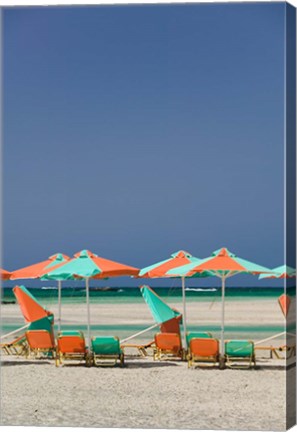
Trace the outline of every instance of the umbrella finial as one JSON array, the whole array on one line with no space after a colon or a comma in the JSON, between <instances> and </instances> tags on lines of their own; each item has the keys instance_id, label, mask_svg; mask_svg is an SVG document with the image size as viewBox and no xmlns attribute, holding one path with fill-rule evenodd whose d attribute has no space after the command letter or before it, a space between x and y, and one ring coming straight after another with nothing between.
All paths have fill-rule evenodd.
<instances>
[{"instance_id":1,"label":"umbrella finial","mask_svg":"<svg viewBox=\"0 0 297 432\"><path fill-rule=\"evenodd\" d=\"M97 257L97 255L88 250L84 249L86 250L82 250L78 252L73 256L76 258L90 258Z\"/></svg>"},{"instance_id":2,"label":"umbrella finial","mask_svg":"<svg viewBox=\"0 0 297 432\"><path fill-rule=\"evenodd\" d=\"M172 258L182 258L186 257L187 258L191 258L192 256L191 254L183 250L180 250L176 252L171 255Z\"/></svg>"},{"instance_id":3,"label":"umbrella finial","mask_svg":"<svg viewBox=\"0 0 297 432\"><path fill-rule=\"evenodd\" d=\"M70 259L69 258L68 256L61 253L56 253L49 257L50 260L53 261L60 261L62 262Z\"/></svg>"},{"instance_id":4,"label":"umbrella finial","mask_svg":"<svg viewBox=\"0 0 297 432\"><path fill-rule=\"evenodd\" d=\"M212 256L227 257L235 257L236 255L232 253L225 247L221 248L217 250L212 253Z\"/></svg>"}]
</instances>

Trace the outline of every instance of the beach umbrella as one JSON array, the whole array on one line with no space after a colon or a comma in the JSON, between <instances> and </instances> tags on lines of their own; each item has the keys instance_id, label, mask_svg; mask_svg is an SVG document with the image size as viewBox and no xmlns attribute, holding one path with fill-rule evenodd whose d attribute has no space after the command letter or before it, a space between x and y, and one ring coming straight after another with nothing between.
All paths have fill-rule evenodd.
<instances>
[{"instance_id":1,"label":"beach umbrella","mask_svg":"<svg viewBox=\"0 0 297 432\"><path fill-rule=\"evenodd\" d=\"M17 299L19 305L25 320L28 323L34 322L49 316L53 317L52 313L44 308L27 289L23 286L17 286L13 288L14 295Z\"/></svg>"},{"instance_id":2,"label":"beach umbrella","mask_svg":"<svg viewBox=\"0 0 297 432\"><path fill-rule=\"evenodd\" d=\"M291 279L296 278L296 269L293 268L285 265L283 265L272 269L273 273L267 274L261 274L258 279ZM288 313L291 302L290 298L287 294L283 294L279 297L278 301L279 305L284 316L286 318Z\"/></svg>"},{"instance_id":3,"label":"beach umbrella","mask_svg":"<svg viewBox=\"0 0 297 432\"><path fill-rule=\"evenodd\" d=\"M158 278L173 277L168 275L168 271L172 270L184 265L190 264L194 264L198 265L201 261L201 260L193 256L189 253L185 251L181 250L177 252L172 254L170 258L156 263L142 269L140 271L138 276L144 278ZM186 318L186 307L185 284L185 275L180 275L182 282L182 289L183 311L183 336L184 346L187 347L186 336L187 329ZM205 272L201 272L199 275L201 278L206 276Z\"/></svg>"},{"instance_id":4,"label":"beach umbrella","mask_svg":"<svg viewBox=\"0 0 297 432\"><path fill-rule=\"evenodd\" d=\"M57 280L85 279L86 288L87 318L88 343L90 348L90 315L89 292L89 279L103 279L111 277L126 276L137 276L139 269L100 257L97 255L87 250L82 250L74 255L74 258L70 260L63 265L49 271L41 279Z\"/></svg>"},{"instance_id":5,"label":"beach umbrella","mask_svg":"<svg viewBox=\"0 0 297 432\"><path fill-rule=\"evenodd\" d=\"M296 269L293 268L285 265L283 265L272 269L272 273L267 273L260 274L259 279L263 279L267 278L274 279L280 279L295 278L296 276Z\"/></svg>"},{"instance_id":6,"label":"beach umbrella","mask_svg":"<svg viewBox=\"0 0 297 432\"><path fill-rule=\"evenodd\" d=\"M225 285L226 279L242 273L258 275L262 273L273 273L272 270L243 259L238 257L226 248L222 248L212 253L210 257L202 260L197 264L193 263L185 265L182 267L168 271L168 275L173 276L175 275L191 277L199 276L200 272L208 272L210 276L215 276L221 279L222 287L222 298L221 321L221 354L223 359L225 350L224 343L224 331L225 309Z\"/></svg>"},{"instance_id":7,"label":"beach umbrella","mask_svg":"<svg viewBox=\"0 0 297 432\"><path fill-rule=\"evenodd\" d=\"M11 275L11 273L1 268L0 269L0 276L1 280L9 280Z\"/></svg>"},{"instance_id":8,"label":"beach umbrella","mask_svg":"<svg viewBox=\"0 0 297 432\"><path fill-rule=\"evenodd\" d=\"M16 298L19 305L25 321L26 325L0 337L3 339L18 333L23 330L28 328L32 330L37 328L41 329L45 329L50 331L53 323L54 317L52 313L44 308L27 289L23 286L17 286L13 288L13 292Z\"/></svg>"},{"instance_id":9,"label":"beach umbrella","mask_svg":"<svg viewBox=\"0 0 297 432\"><path fill-rule=\"evenodd\" d=\"M63 264L70 259L68 256L60 253L58 253L51 256L47 259L41 262L37 263L31 265L17 270L11 273L10 280L26 279L36 279L40 278L51 269L56 268ZM58 280L58 330L60 330L61 322L61 292L62 284L61 280Z\"/></svg>"}]
</instances>

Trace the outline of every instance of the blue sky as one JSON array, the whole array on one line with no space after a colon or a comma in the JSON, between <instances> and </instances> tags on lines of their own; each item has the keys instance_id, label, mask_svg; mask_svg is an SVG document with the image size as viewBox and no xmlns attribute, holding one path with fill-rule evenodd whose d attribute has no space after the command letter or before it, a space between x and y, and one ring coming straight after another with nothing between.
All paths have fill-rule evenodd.
<instances>
[{"instance_id":1,"label":"blue sky","mask_svg":"<svg viewBox=\"0 0 297 432\"><path fill-rule=\"evenodd\" d=\"M283 263L284 41L284 3L215 4L102 7L14 8L4 10L4 54L3 239L3 267L12 270L41 260L56 252L72 254L86 247L101 256L139 267L143 267L165 258L177 250L184 249L199 257L206 257L215 249L225 246L242 257L269 267L275 267ZM254 284L257 278L237 276L235 283ZM200 282L213 285L214 280Z\"/></svg>"}]
</instances>

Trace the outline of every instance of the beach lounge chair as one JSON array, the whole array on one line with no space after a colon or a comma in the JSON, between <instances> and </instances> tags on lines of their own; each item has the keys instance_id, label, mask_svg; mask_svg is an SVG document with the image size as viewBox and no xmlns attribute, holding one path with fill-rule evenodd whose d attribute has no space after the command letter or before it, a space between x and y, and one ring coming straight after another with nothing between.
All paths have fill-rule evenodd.
<instances>
[{"instance_id":1,"label":"beach lounge chair","mask_svg":"<svg viewBox=\"0 0 297 432\"><path fill-rule=\"evenodd\" d=\"M269 355L269 358L272 359L274 358L280 360L280 359L287 360L295 357L296 355L296 346L297 345L293 344L292 345L272 346L274 345L266 346L255 346L255 352L260 351L268 351Z\"/></svg>"},{"instance_id":2,"label":"beach lounge chair","mask_svg":"<svg viewBox=\"0 0 297 432\"><path fill-rule=\"evenodd\" d=\"M91 352L92 359L92 363L97 366L106 366L115 365L119 360L120 366L124 366L124 353L120 346L120 342L118 337L106 336L99 336L91 338L92 354Z\"/></svg>"},{"instance_id":3,"label":"beach lounge chair","mask_svg":"<svg viewBox=\"0 0 297 432\"><path fill-rule=\"evenodd\" d=\"M155 346L155 341L150 341L150 342L142 344L131 343L127 343L121 344L121 347L125 353L126 356L126 349L130 350L131 349L136 349L141 357L147 357L151 354L149 351L149 350L153 350Z\"/></svg>"},{"instance_id":4,"label":"beach lounge chair","mask_svg":"<svg viewBox=\"0 0 297 432\"><path fill-rule=\"evenodd\" d=\"M54 338L52 333L44 329L38 329L36 330L28 330L26 333L26 337L29 348L27 353L27 357L32 355L37 358L44 357L55 357L55 343Z\"/></svg>"},{"instance_id":5,"label":"beach lounge chair","mask_svg":"<svg viewBox=\"0 0 297 432\"><path fill-rule=\"evenodd\" d=\"M58 333L57 341L56 354L56 366L62 365L65 360L78 361L84 361L87 367L91 365L88 349L85 344L85 339L83 333L80 331L62 331Z\"/></svg>"},{"instance_id":6,"label":"beach lounge chair","mask_svg":"<svg viewBox=\"0 0 297 432\"><path fill-rule=\"evenodd\" d=\"M49 315L35 321L31 322L26 333L25 332L29 348L28 351L28 356L41 357L55 357L55 340L53 326L53 315Z\"/></svg>"},{"instance_id":7,"label":"beach lounge chair","mask_svg":"<svg viewBox=\"0 0 297 432\"><path fill-rule=\"evenodd\" d=\"M226 366L232 368L251 368L252 366L256 367L255 351L253 342L249 340L231 340L225 342L225 346Z\"/></svg>"},{"instance_id":8,"label":"beach lounge chair","mask_svg":"<svg viewBox=\"0 0 297 432\"><path fill-rule=\"evenodd\" d=\"M201 338L193 337L189 340L187 360L188 360L188 367L203 366L208 366L210 365L215 366L217 362L219 365L219 341L216 339L202 336L204 337L199 337Z\"/></svg>"},{"instance_id":9,"label":"beach lounge chair","mask_svg":"<svg viewBox=\"0 0 297 432\"><path fill-rule=\"evenodd\" d=\"M15 355L20 356L27 355L28 349L28 345L26 337L26 335L24 334L20 336L9 342L3 343L0 344L2 353L8 355Z\"/></svg>"},{"instance_id":10,"label":"beach lounge chair","mask_svg":"<svg viewBox=\"0 0 297 432\"><path fill-rule=\"evenodd\" d=\"M179 333L159 333L155 335L155 344L154 353L153 357L155 361L156 359L160 360L163 359L178 358L183 359L183 351L181 342L181 338Z\"/></svg>"}]
</instances>

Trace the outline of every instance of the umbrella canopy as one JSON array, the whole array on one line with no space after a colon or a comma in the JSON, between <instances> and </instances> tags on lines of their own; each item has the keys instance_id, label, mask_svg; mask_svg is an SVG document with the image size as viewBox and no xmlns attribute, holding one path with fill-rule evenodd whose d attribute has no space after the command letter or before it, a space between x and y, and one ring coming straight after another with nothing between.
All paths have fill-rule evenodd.
<instances>
[{"instance_id":1,"label":"umbrella canopy","mask_svg":"<svg viewBox=\"0 0 297 432\"><path fill-rule=\"evenodd\" d=\"M285 265L283 265L272 269L272 271L273 273L264 274L260 274L259 279L272 278L274 279L275 278L279 279L292 278L296 277L296 269L293 268Z\"/></svg>"},{"instance_id":2,"label":"umbrella canopy","mask_svg":"<svg viewBox=\"0 0 297 432\"><path fill-rule=\"evenodd\" d=\"M156 278L171 277L175 277L176 275L170 276L168 272L178 267L190 264L194 264L196 265L202 261L195 257L194 257L189 253L185 251L181 250L180 251L173 253L170 258L156 263L144 268L139 271L139 277L146 278ZM184 345L186 348L186 334L187 330L186 323L186 310L185 287L185 276L181 276L182 280L182 287L183 309L183 339ZM208 275L207 273L201 272L198 277L204 277Z\"/></svg>"},{"instance_id":3,"label":"umbrella canopy","mask_svg":"<svg viewBox=\"0 0 297 432\"><path fill-rule=\"evenodd\" d=\"M70 259L68 256L61 253L56 253L48 258L47 260L25 267L20 269L13 272L10 279L14 280L19 279L33 279L40 278L51 269L56 268L60 266ZM58 330L60 330L61 322L61 281L58 281Z\"/></svg>"},{"instance_id":4,"label":"umbrella canopy","mask_svg":"<svg viewBox=\"0 0 297 432\"><path fill-rule=\"evenodd\" d=\"M22 279L32 279L39 278L48 272L50 268L55 268L60 265L63 264L71 258L61 253L58 253L51 256L46 260L14 271L11 275L11 280Z\"/></svg>"},{"instance_id":5,"label":"umbrella canopy","mask_svg":"<svg viewBox=\"0 0 297 432\"><path fill-rule=\"evenodd\" d=\"M0 279L2 280L6 280L10 279L11 273L1 268L0 269Z\"/></svg>"},{"instance_id":6,"label":"umbrella canopy","mask_svg":"<svg viewBox=\"0 0 297 432\"><path fill-rule=\"evenodd\" d=\"M71 259L62 266L50 269L47 273L43 275L42 279L63 280L68 280L77 278L88 279L86 278L98 279L102 279L110 277L123 276L127 275L132 276L132 275L137 276L139 269L100 257L88 250L82 250L74 255L74 258Z\"/></svg>"},{"instance_id":7,"label":"umbrella canopy","mask_svg":"<svg viewBox=\"0 0 297 432\"><path fill-rule=\"evenodd\" d=\"M29 323L40 320L46 317L52 316L52 313L46 310L33 296L24 286L17 286L13 288L14 295L17 299L23 315L26 322Z\"/></svg>"},{"instance_id":8,"label":"umbrella canopy","mask_svg":"<svg viewBox=\"0 0 297 432\"><path fill-rule=\"evenodd\" d=\"M85 279L86 283L87 315L88 313L88 336L89 348L90 346L90 319L89 296L89 279L102 279L110 277L127 276L135 276L139 273L139 269L106 259L102 258L87 250L82 250L74 255L74 258L70 260L63 265L51 269L48 273L43 275L42 279L53 280Z\"/></svg>"},{"instance_id":9,"label":"umbrella canopy","mask_svg":"<svg viewBox=\"0 0 297 432\"><path fill-rule=\"evenodd\" d=\"M222 313L221 336L221 355L224 356L224 310L225 288L225 280L230 277L242 273L257 275L263 273L273 273L272 270L241 258L232 253L226 248L221 248L221 249L214 251L210 257L202 260L197 264L193 263L168 271L168 276L183 276L192 277L199 276L199 273L204 272L208 272L210 276L218 276L222 281Z\"/></svg>"},{"instance_id":10,"label":"umbrella canopy","mask_svg":"<svg viewBox=\"0 0 297 432\"><path fill-rule=\"evenodd\" d=\"M144 268L139 271L139 277L146 278L157 278L168 277L167 272L170 270L187 264L200 262L198 258L193 257L190 253L185 251L181 250L172 254L170 258L156 263Z\"/></svg>"}]
</instances>

